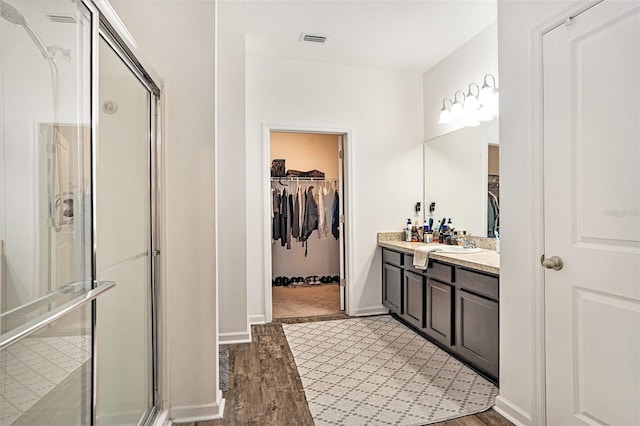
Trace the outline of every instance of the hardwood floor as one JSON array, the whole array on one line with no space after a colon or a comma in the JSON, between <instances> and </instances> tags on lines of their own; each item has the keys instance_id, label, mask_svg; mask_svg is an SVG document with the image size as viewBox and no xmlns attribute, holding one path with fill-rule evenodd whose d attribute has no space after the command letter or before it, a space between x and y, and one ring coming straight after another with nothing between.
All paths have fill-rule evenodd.
<instances>
[{"instance_id":1,"label":"hardwood floor","mask_svg":"<svg viewBox=\"0 0 640 426\"><path fill-rule=\"evenodd\" d=\"M229 358L230 366L229 389L224 395L226 402L224 419L204 422L186 423L187 426L308 426L314 425L306 400L300 378L282 328L281 323L290 323L349 318L343 314L329 316L280 319L278 323L252 326L252 344L229 345ZM513 424L491 409L486 412L438 423L437 426L507 426Z\"/></svg>"}]
</instances>

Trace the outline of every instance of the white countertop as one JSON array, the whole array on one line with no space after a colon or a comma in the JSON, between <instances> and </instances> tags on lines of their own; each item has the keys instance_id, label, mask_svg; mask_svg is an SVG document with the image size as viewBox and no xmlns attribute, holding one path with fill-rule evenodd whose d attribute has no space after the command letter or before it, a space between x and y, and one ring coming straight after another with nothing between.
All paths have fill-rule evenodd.
<instances>
[{"instance_id":1,"label":"white countertop","mask_svg":"<svg viewBox=\"0 0 640 426\"><path fill-rule=\"evenodd\" d=\"M429 252L429 258L458 266L462 266L467 268L498 275L500 274L500 254L495 251L483 249L481 252L469 253L455 253ZM412 255L414 255L416 248L424 246L442 246L442 244L430 244L413 242L397 241L390 241L378 234L378 246Z\"/></svg>"}]
</instances>

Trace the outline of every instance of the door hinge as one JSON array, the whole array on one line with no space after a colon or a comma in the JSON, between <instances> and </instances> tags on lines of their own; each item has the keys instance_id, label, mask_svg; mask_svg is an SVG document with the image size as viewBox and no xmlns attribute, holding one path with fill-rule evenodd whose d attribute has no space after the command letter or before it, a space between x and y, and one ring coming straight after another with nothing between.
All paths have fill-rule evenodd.
<instances>
[{"instance_id":1,"label":"door hinge","mask_svg":"<svg viewBox=\"0 0 640 426\"><path fill-rule=\"evenodd\" d=\"M346 287L346 279L340 279L340 286L342 287Z\"/></svg>"},{"instance_id":2,"label":"door hinge","mask_svg":"<svg viewBox=\"0 0 640 426\"><path fill-rule=\"evenodd\" d=\"M160 250L159 250L155 249L157 250L152 250L152 256L155 257L159 256L160 254Z\"/></svg>"},{"instance_id":3,"label":"door hinge","mask_svg":"<svg viewBox=\"0 0 640 426\"><path fill-rule=\"evenodd\" d=\"M339 158L342 159L344 158L344 153L341 149L339 152Z\"/></svg>"},{"instance_id":4,"label":"door hinge","mask_svg":"<svg viewBox=\"0 0 640 426\"><path fill-rule=\"evenodd\" d=\"M345 217L344 215L340 215L339 220L341 224L344 224L345 222Z\"/></svg>"}]
</instances>

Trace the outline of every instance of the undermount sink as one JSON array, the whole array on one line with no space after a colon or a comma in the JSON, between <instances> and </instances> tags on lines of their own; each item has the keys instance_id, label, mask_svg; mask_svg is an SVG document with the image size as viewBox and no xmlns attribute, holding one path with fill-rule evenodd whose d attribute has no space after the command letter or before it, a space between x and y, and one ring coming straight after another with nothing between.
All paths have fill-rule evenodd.
<instances>
[{"instance_id":1,"label":"undermount sink","mask_svg":"<svg viewBox=\"0 0 640 426\"><path fill-rule=\"evenodd\" d=\"M475 253L480 252L483 250L479 248L465 248L461 246L454 246L444 245L441 247L439 247L433 250L435 252L453 253L457 254L470 253Z\"/></svg>"}]
</instances>

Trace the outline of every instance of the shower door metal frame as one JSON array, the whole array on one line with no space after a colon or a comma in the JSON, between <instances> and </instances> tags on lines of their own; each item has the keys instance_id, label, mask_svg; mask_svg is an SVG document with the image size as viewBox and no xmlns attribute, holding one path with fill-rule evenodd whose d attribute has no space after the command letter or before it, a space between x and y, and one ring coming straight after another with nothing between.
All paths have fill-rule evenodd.
<instances>
[{"instance_id":1,"label":"shower door metal frame","mask_svg":"<svg viewBox=\"0 0 640 426\"><path fill-rule=\"evenodd\" d=\"M161 155L161 129L162 81L153 68L145 61L131 37L115 12L108 3L95 0L81 0L91 13L91 155L92 217L92 277L95 282L97 275L96 213L97 175L97 151L99 110L99 43L101 39L105 41L148 91L150 96L149 108L150 180L150 191L149 198L151 219L150 240L151 269L149 295L151 299L151 314L150 318L152 365L151 384L151 400L150 408L141 424L147 425L152 424L162 407L162 354L160 350L163 346L161 341L162 337L160 303L161 260L160 256L161 236ZM96 341L97 309L95 299L92 303L92 334L93 338L92 351L92 425L97 424L98 385L97 380L97 348Z\"/></svg>"}]
</instances>

